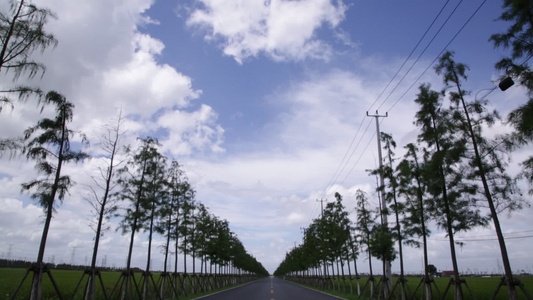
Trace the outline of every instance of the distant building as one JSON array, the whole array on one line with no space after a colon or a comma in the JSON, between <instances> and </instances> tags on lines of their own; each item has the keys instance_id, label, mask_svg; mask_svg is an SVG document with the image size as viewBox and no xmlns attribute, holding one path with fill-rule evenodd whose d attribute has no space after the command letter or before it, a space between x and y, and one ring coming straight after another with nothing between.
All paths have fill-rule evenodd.
<instances>
[{"instance_id":1,"label":"distant building","mask_svg":"<svg viewBox=\"0 0 533 300\"><path fill-rule=\"evenodd\" d=\"M454 271L442 271L442 275L440 276L446 277L450 277L454 276Z\"/></svg>"}]
</instances>

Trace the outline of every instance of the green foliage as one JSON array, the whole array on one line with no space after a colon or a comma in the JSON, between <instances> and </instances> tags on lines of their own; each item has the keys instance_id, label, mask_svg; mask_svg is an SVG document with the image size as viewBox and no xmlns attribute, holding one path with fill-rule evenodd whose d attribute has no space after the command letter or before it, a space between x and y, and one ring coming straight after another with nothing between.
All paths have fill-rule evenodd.
<instances>
[{"instance_id":1,"label":"green foliage","mask_svg":"<svg viewBox=\"0 0 533 300\"><path fill-rule=\"evenodd\" d=\"M134 232L144 229L144 225L147 218L148 212L150 205L150 190L148 186L155 177L157 168L155 167L161 155L159 153L156 147L158 143L155 139L149 138L145 139L141 139L141 144L135 153L128 149L125 151L132 156L125 166L117 171L120 175L118 182L122 188L118 196L123 200L129 201L129 205L126 209L123 215L123 219L120 224L123 234L133 231Z\"/></svg>"},{"instance_id":2,"label":"green foliage","mask_svg":"<svg viewBox=\"0 0 533 300\"><path fill-rule=\"evenodd\" d=\"M529 194L533 196L533 157L530 157L530 158L521 163L523 167L523 171L521 172L519 176L525 178L530 184Z\"/></svg>"},{"instance_id":3,"label":"green foliage","mask_svg":"<svg viewBox=\"0 0 533 300\"><path fill-rule=\"evenodd\" d=\"M396 257L397 252L394 248L394 236L389 227L384 225L376 225L372 228L368 244L368 248L372 255L378 259L388 261L393 261Z\"/></svg>"},{"instance_id":4,"label":"green foliage","mask_svg":"<svg viewBox=\"0 0 533 300\"><path fill-rule=\"evenodd\" d=\"M435 276L437 272L437 269L433 264L429 264L428 266L428 270L431 275L434 276Z\"/></svg>"},{"instance_id":5,"label":"green foliage","mask_svg":"<svg viewBox=\"0 0 533 300\"><path fill-rule=\"evenodd\" d=\"M43 29L49 18L56 18L54 14L48 9L39 8L35 5L22 0L17 2L12 0L10 4L10 8L8 12L0 12L0 38L2 47L0 53L0 71L1 68L14 71L17 78L22 72L28 71L31 78L39 71L44 71L45 67L41 64L28 60L29 56L36 50L44 51L48 47L57 45L57 41L52 34L46 33Z\"/></svg>"},{"instance_id":6,"label":"green foliage","mask_svg":"<svg viewBox=\"0 0 533 300\"><path fill-rule=\"evenodd\" d=\"M40 72L44 73L45 67L43 64L33 61L29 59L32 53L36 51L43 51L50 46L57 46L57 41L53 35L44 31L44 26L47 22L49 18L55 18L55 16L50 10L37 7L37 6L24 0L18 1L10 0L9 11L0 11L0 71L5 71L5 73L13 72L13 80L17 79L22 73L27 73L30 78ZM41 89L22 86L18 86L7 90L0 91L0 112L5 105L12 106L11 95L16 95L19 99L24 100L32 94L37 94L41 99L42 93Z\"/></svg>"},{"instance_id":7,"label":"green foliage","mask_svg":"<svg viewBox=\"0 0 533 300\"><path fill-rule=\"evenodd\" d=\"M56 192L60 201L63 201L69 189L73 184L69 176L61 175L61 168L63 163L72 162L79 162L90 157L86 153L71 149L70 139L77 133L67 127L67 123L72 120L74 105L66 100L63 96L56 92L52 91L46 94L45 101L47 105L52 105L56 107L56 115L54 119L45 118L41 120L34 126L27 129L24 133L24 137L25 145L23 151L28 159L36 160L35 169L44 176L21 185L23 190L35 190L31 197L36 200L46 211L53 208L55 201ZM85 136L81 135L82 143L85 143Z\"/></svg>"},{"instance_id":8,"label":"green foliage","mask_svg":"<svg viewBox=\"0 0 533 300\"><path fill-rule=\"evenodd\" d=\"M533 15L533 6L529 0L503 0L503 12L498 19L511 23L506 32L492 35L489 39L494 43L494 47L511 48L511 56L503 58L495 66L501 70L505 70L507 74L520 79L521 84L527 87L530 92L533 91L533 72L528 64L523 64L521 60L533 54L533 20L531 16Z\"/></svg>"},{"instance_id":9,"label":"green foliage","mask_svg":"<svg viewBox=\"0 0 533 300\"><path fill-rule=\"evenodd\" d=\"M519 107L513 111L508 115L508 121L516 130L516 136L514 137L518 142L520 144L525 144L529 142L533 141L533 122L530 121L533 120L533 99L530 99L527 103Z\"/></svg>"},{"instance_id":10,"label":"green foliage","mask_svg":"<svg viewBox=\"0 0 533 300\"><path fill-rule=\"evenodd\" d=\"M430 236L430 231L427 227L427 223L430 218L427 207L428 203L425 198L427 198L425 181L423 181L421 176L422 170L418 161L419 149L412 143L405 146L407 150L403 160L397 166L396 171L399 187L399 194L406 199L405 206L405 214L402 222L404 235L407 237L406 242L411 245L416 246L420 246L419 237Z\"/></svg>"},{"instance_id":11,"label":"green foliage","mask_svg":"<svg viewBox=\"0 0 533 300\"><path fill-rule=\"evenodd\" d=\"M533 6L530 0L503 0L503 12L499 19L510 23L509 27L506 32L492 35L490 39L494 44L495 47L511 48L511 56L502 58L496 65L497 69L505 71L506 75L518 79L519 83L527 88L530 97L533 95L533 71L531 67L527 62L533 54ZM511 112L508 116L507 120L516 130L508 137L512 143L512 149L533 141L533 107L533 99L530 98L526 104L519 107ZM530 156L526 161L522 162L523 170L519 177L528 179L529 185L529 193L533 195L533 180L526 174L533 174L533 170L532 165L526 162L532 160L533 156Z\"/></svg>"},{"instance_id":12,"label":"green foliage","mask_svg":"<svg viewBox=\"0 0 533 300\"><path fill-rule=\"evenodd\" d=\"M325 255L325 259L331 262L333 262L339 257L343 255L346 250L344 246L347 244L350 234L349 230L351 222L348 217L348 213L345 209L342 203L342 196L338 193L335 194L336 201L327 204L324 210L322 218L321 227L324 245L326 249Z\"/></svg>"},{"instance_id":13,"label":"green foliage","mask_svg":"<svg viewBox=\"0 0 533 300\"><path fill-rule=\"evenodd\" d=\"M10 158L16 155L17 153L23 146L22 144L23 142L21 138L13 138L9 139L0 139L0 158L2 158L5 153L9 153L10 157Z\"/></svg>"},{"instance_id":14,"label":"green foliage","mask_svg":"<svg viewBox=\"0 0 533 300\"><path fill-rule=\"evenodd\" d=\"M474 199L481 205L487 200L494 203L498 211L508 210L509 212L522 208L525 203L523 198L518 195L518 189L514 180L506 174L506 168L509 160L508 153L505 148L499 147L500 142L489 140L483 136L482 128L492 126L499 117L497 112L488 110L488 101L475 99L470 101L465 99L469 93L462 87L467 78L465 72L468 68L463 64L454 62L452 52L447 52L440 58L440 62L436 69L437 73L443 75L447 88L442 92L443 96L447 93L452 104L451 108L457 129L457 134L462 135L469 148L475 151L466 151L464 154L466 161L463 165L462 172L466 173L465 179L471 182L472 186L482 178L483 185L487 185L484 193L479 193L486 197L480 197L485 200Z\"/></svg>"},{"instance_id":15,"label":"green foliage","mask_svg":"<svg viewBox=\"0 0 533 300\"><path fill-rule=\"evenodd\" d=\"M372 212L368 207L368 199L366 193L359 189L356 192L356 206L355 210L357 215L357 221L355 227L357 234L357 240L360 245L368 245L370 241L370 237L372 229L375 224L375 217Z\"/></svg>"},{"instance_id":16,"label":"green foliage","mask_svg":"<svg viewBox=\"0 0 533 300\"><path fill-rule=\"evenodd\" d=\"M348 213L342 203L342 196L338 193L335 194L336 201L327 204L320 219L314 219L308 228L304 229L304 240L302 245L295 247L286 254L285 258L273 274L278 275L282 275L298 271L305 271L311 268L317 268L323 263L333 263L339 259L345 259L356 254L356 248L352 248L351 234L351 223L348 217Z\"/></svg>"},{"instance_id":17,"label":"green foliage","mask_svg":"<svg viewBox=\"0 0 533 300\"><path fill-rule=\"evenodd\" d=\"M372 214L372 210L368 209L368 199L366 193L359 189L356 192L356 204L355 211L357 215L357 218L355 226L355 241L359 247L358 248L362 249L365 245L368 253L368 259L370 272L372 275L371 256L377 255L372 252L373 250L371 245L372 241L371 237L373 228L374 230L376 225L375 219L376 217ZM385 257L388 253L380 253L382 254L377 254L378 256ZM378 247L380 249L374 249L380 251L385 249Z\"/></svg>"},{"instance_id":18,"label":"green foliage","mask_svg":"<svg viewBox=\"0 0 533 300\"><path fill-rule=\"evenodd\" d=\"M467 181L462 170L464 166L463 159L466 155L468 141L464 135L458 134L460 126L457 117L457 112L454 106L449 109L443 109L440 94L431 90L429 85L421 85L418 97L415 102L419 104L420 108L416 115L415 124L420 127L419 142L426 144L426 159L424 167L421 171L421 178L426 183L427 191L431 196L432 200L428 202L428 209L436 220L438 225L454 233L468 230L475 226L487 224L487 220L476 207L477 200L476 196L477 186Z\"/></svg>"}]
</instances>

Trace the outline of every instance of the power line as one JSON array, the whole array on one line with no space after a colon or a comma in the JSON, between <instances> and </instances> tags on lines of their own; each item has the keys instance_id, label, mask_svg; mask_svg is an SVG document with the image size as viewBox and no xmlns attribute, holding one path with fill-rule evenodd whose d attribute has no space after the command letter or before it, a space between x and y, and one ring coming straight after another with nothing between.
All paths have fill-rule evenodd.
<instances>
[{"instance_id":1,"label":"power line","mask_svg":"<svg viewBox=\"0 0 533 300\"><path fill-rule=\"evenodd\" d=\"M359 126L353 138L352 139L350 144L336 170L333 174L331 178L328 183L324 189L321 196L325 196L325 194L328 188L337 180L345 166L344 166L341 171L340 169L344 162L354 142L355 141L365 119L363 117ZM358 147L360 141L359 141L354 150ZM351 156L350 154L350 160L353 154L353 151ZM368 130L368 125L367 128ZM366 133L366 128L365 131Z\"/></svg>"},{"instance_id":2,"label":"power line","mask_svg":"<svg viewBox=\"0 0 533 300\"><path fill-rule=\"evenodd\" d=\"M323 194L325 194L327 190L339 177L353 155L361 141L363 137L361 137L358 143L352 152L349 159L346 160L347 155L350 151L357 136L361 129L361 127L365 120L362 120L344 156L329 182L324 190ZM375 104L394 80L417 48L423 40L429 31L433 26L442 13L449 2L448 0L440 10L436 17L433 20L417 43L401 66L396 73L373 103L371 104L369 109ZM461 0L450 14L444 23L439 29L416 60L398 83L384 101L379 107L381 107L390 96L396 89L413 67L434 40L462 2ZM341 167L344 163L344 165L341 169Z\"/></svg>"},{"instance_id":3,"label":"power line","mask_svg":"<svg viewBox=\"0 0 533 300\"><path fill-rule=\"evenodd\" d=\"M484 238L480 239L455 239L455 242L464 242L483 241L492 241L499 240L496 238ZM505 237L504 236L505 240L518 239L529 238L533 238L533 234L528 236L509 237ZM431 239L431 238L428 240L439 241L450 241L447 239Z\"/></svg>"},{"instance_id":4,"label":"power line","mask_svg":"<svg viewBox=\"0 0 533 300\"><path fill-rule=\"evenodd\" d=\"M418 47L425 37L429 31L433 26L442 13L449 2L449 0L448 0L442 7L437 15L433 20L424 33L412 50L408 56L385 87L379 95L375 100L370 106L368 110L370 110L372 107L379 99L394 80L410 58L414 52ZM433 40L433 38L428 45L429 46ZM458 2L461 3L462 1Z\"/></svg>"},{"instance_id":5,"label":"power line","mask_svg":"<svg viewBox=\"0 0 533 300\"><path fill-rule=\"evenodd\" d=\"M372 141L376 133L374 132L368 141L365 147L361 153L361 154L346 175L342 181L339 185L342 185L346 180L351 173L362 158L367 149ZM373 121L369 121L369 124L373 123L371 122Z\"/></svg>"},{"instance_id":6,"label":"power line","mask_svg":"<svg viewBox=\"0 0 533 300\"><path fill-rule=\"evenodd\" d=\"M419 55L416 60L412 63L410 67L404 75L389 94L383 101L379 106L378 109L381 108L394 92L405 78L410 72L423 55L436 38L454 14L462 2L461 0L455 7L444 22L433 36L421 53Z\"/></svg>"},{"instance_id":7,"label":"power line","mask_svg":"<svg viewBox=\"0 0 533 300\"><path fill-rule=\"evenodd\" d=\"M358 148L364 136L368 130L369 124L359 139L354 149L350 152L351 149L364 123L364 118L359 125L355 135L352 139L350 144L342 159L322 193L324 196L329 187L333 186L334 184L339 178ZM416 79L409 87L393 104L386 112L391 111L396 105L412 88L427 71L438 59L469 23L486 2L486 0L484 0L477 8L436 57L420 75ZM449 1L447 1L427 29L422 37L413 49L405 61L374 102L371 104L370 108L376 103L399 73L426 35L427 33L434 24L444 9L447 5ZM378 106L381 107L389 98L420 58L454 13L462 2L461 0L450 14L446 20L433 37L422 52L399 82L391 92L387 98ZM346 180L360 160L368 147L371 141L370 139L359 157L350 170L339 184L342 185ZM347 158L349 152L351 155ZM483 97L486 97L489 93ZM375 133L372 136L373 139Z\"/></svg>"},{"instance_id":8,"label":"power line","mask_svg":"<svg viewBox=\"0 0 533 300\"><path fill-rule=\"evenodd\" d=\"M460 33L472 19L486 2L488 0L484 0L472 14L468 19L452 38L435 58L428 66L413 83L393 104L387 111L388 112L405 96L418 81L427 71L439 58L446 50L449 46L457 37Z\"/></svg>"},{"instance_id":9,"label":"power line","mask_svg":"<svg viewBox=\"0 0 533 300\"><path fill-rule=\"evenodd\" d=\"M357 149L361 143L365 134L373 121L369 120L367 127L366 126L365 131L361 136L356 146L351 153L349 158L345 163L341 170L337 175L333 183L337 181L340 176L348 164L349 161L351 160ZM345 181L346 179L360 160L362 156L361 154L352 167L348 172L343 180L339 185L342 185ZM364 153L368 147L370 143L370 141L369 141L363 150L362 154ZM375 133L372 135L372 139L374 137Z\"/></svg>"},{"instance_id":10,"label":"power line","mask_svg":"<svg viewBox=\"0 0 533 300\"><path fill-rule=\"evenodd\" d=\"M349 159L345 161L347 156L351 149L361 129L365 119L362 119L350 144L336 170L333 174L326 187L323 191L322 196L324 196L328 188L337 180L356 150L362 139L362 135L354 149L351 154ZM403 67L407 62L423 40L429 31L433 26L442 13L449 2L448 0L442 7L438 13L419 40L403 63L392 78L379 95L370 106L367 111L371 109L372 107L379 99L387 89L397 76ZM428 45L434 40L433 38ZM461 0L457 6L463 1Z\"/></svg>"}]
</instances>

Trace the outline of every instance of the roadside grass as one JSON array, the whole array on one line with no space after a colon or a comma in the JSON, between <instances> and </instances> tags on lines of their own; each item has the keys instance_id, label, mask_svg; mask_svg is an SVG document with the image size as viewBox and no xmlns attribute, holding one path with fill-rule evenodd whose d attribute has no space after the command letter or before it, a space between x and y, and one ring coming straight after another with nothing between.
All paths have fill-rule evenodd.
<instances>
[{"instance_id":1,"label":"roadside grass","mask_svg":"<svg viewBox=\"0 0 533 300\"><path fill-rule=\"evenodd\" d=\"M87 276L85 276L78 289L76 295L72 295L83 274L83 271L75 270L51 270L52 276L57 284L63 298L68 299L83 299L83 293L87 280ZM18 285L20 284L27 270L23 268L0 268L0 299L10 299ZM108 295L111 291L121 276L121 271L101 271L101 276ZM52 300L53 299L59 299L47 274L43 274L42 299ZM15 299L28 299L31 289L32 273L30 272L19 290ZM239 284L222 288L210 290L210 291L179 296L179 300L187 300L194 299L211 294L240 286ZM103 299L103 294L99 283L97 283L96 294L98 299ZM160 277L160 273L153 272L154 281L157 283ZM135 279L138 284L141 279L141 273L135 273ZM118 298L118 292L115 291L113 298Z\"/></svg>"},{"instance_id":2,"label":"roadside grass","mask_svg":"<svg viewBox=\"0 0 533 300\"><path fill-rule=\"evenodd\" d=\"M467 288L463 285L463 292L465 300L475 299L479 300L490 299L499 284L501 278L497 277L464 277L475 298L472 298ZM362 277L359 281L360 286L363 296L359 298L356 294L357 290L356 280L352 280L353 294L350 294L350 288L349 281L345 279L344 284L341 279L339 290L337 281L335 279L335 290L328 289L326 290L310 287L311 288L320 291L345 299L370 299L370 291L369 284L363 292L363 289L368 280L368 277ZM421 280L421 277L407 276L408 297L416 290ZM518 278L524 286L529 294L533 294L533 276L523 276ZM443 294L450 281L450 278L434 278L435 282L441 295ZM502 286L495 300L504 300L508 299L506 286ZM453 287L452 285L447 293L446 300L453 300ZM528 300L522 292L517 286L518 299ZM421 287L419 287L414 298L415 299L421 299ZM438 300L436 290L433 288L433 298ZM375 281L376 287L380 277L376 276ZM397 276L393 280L393 286L396 284ZM377 287L373 293L378 293ZM394 290L398 292L399 286Z\"/></svg>"},{"instance_id":3,"label":"roadside grass","mask_svg":"<svg viewBox=\"0 0 533 300\"><path fill-rule=\"evenodd\" d=\"M9 299L20 282L26 273L26 269L20 268L0 268L0 299ZM500 282L500 278L496 277L464 277L476 299L489 299L492 294ZM64 270L50 270L64 298L70 298L84 271ZM350 294L350 286L348 280L340 281L340 290L338 290L338 282L335 281L336 290L324 290L313 288L314 289L346 299L369 299L369 285L364 292L364 296L360 298L356 295L357 288L356 281L352 279L353 294ZM108 295L120 277L121 272L102 271L101 274ZM42 299L58 299L54 289L47 275L43 273L43 284ZM31 288L32 274L30 272L23 285L19 291L15 299L27 299ZM178 298L186 300L194 299L217 292L236 287L237 285L219 289L215 289L207 292L186 295L182 295ZM407 281L409 295L414 292L420 282L421 278L408 276ZM523 284L529 293L533 294L533 277L517 277ZM440 292L443 293L451 278L435 278L435 282ZM82 295L87 278L86 275L84 279L81 283L77 293L73 299L83 299ZM507 299L507 290L505 286L501 288L496 300L502 300ZM364 277L359 280L361 291L368 281L368 277ZM448 292L446 299L453 300L453 285ZM473 299L465 287L464 292L465 300ZM157 283L161 273L153 272L154 280ZM526 299L525 295L518 289L519 299ZM141 274L136 272L135 278L138 283L141 278ZM421 287L419 287L415 299L420 299ZM98 285L97 291L102 299L103 296ZM396 284L397 276L393 280L393 285ZM376 277L376 285L380 278ZM379 292L376 287L375 293Z\"/></svg>"}]
</instances>

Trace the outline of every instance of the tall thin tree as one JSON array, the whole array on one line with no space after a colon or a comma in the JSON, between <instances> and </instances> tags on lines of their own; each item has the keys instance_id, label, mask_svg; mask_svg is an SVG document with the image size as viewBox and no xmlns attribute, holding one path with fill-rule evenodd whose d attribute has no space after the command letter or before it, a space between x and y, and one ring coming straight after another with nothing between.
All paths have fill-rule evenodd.
<instances>
[{"instance_id":1,"label":"tall thin tree","mask_svg":"<svg viewBox=\"0 0 533 300\"><path fill-rule=\"evenodd\" d=\"M418 157L421 153L412 142L405 146L407 151L403 159L398 165L395 173L397 177L398 187L398 192L406 199L405 206L405 213L402 221L403 225L404 233L407 238L406 243L416 247L420 247L419 237L422 237L422 241L424 268L424 275L421 281L423 285L422 295L427 300L433 299L431 285L434 282L429 273L428 248L427 238L431 231L426 227L430 218L427 211L427 204L424 198L426 194L426 186L422 174L423 167L420 165ZM414 239L409 238L414 237Z\"/></svg>"},{"instance_id":2,"label":"tall thin tree","mask_svg":"<svg viewBox=\"0 0 533 300\"><path fill-rule=\"evenodd\" d=\"M462 108L461 114L455 114L461 122L460 131L471 144L474 151L470 164L475 170L472 175L473 179L481 179L484 194L486 198L499 243L505 274L505 281L510 299L517 299L515 287L516 283L513 277L506 246L498 216L497 205L501 204L508 210L520 209L522 205L521 199L513 196L515 189L514 183L505 173L505 166L500 157L494 154L495 149L491 149L482 154L483 146L487 144L481 133L482 125L492 125L497 116L495 112L491 113L486 111L486 101L476 99L467 103L465 98L468 94L462 86L466 78L467 65L454 62L452 52L447 52L441 57L436 69L437 73L443 76L446 85L449 90L450 101L457 106Z\"/></svg>"},{"instance_id":3,"label":"tall thin tree","mask_svg":"<svg viewBox=\"0 0 533 300\"><path fill-rule=\"evenodd\" d=\"M357 240L361 246L365 246L367 251L368 256L369 268L370 275L361 293L364 293L369 283L370 285L370 297L372 298L374 295L374 290L375 278L373 277L372 258L373 254L372 254L370 245L371 241L371 237L372 229L375 224L375 217L372 211L369 207L368 199L367 194L360 189L356 191L356 205L355 210L357 215L356 224Z\"/></svg>"},{"instance_id":4,"label":"tall thin tree","mask_svg":"<svg viewBox=\"0 0 533 300\"><path fill-rule=\"evenodd\" d=\"M407 298L407 287L404 270L403 249L403 240L404 233L402 229L400 216L403 216L405 212L405 204L398 200L398 184L397 179L394 173L394 167L395 155L394 150L396 147L396 143L390 134L383 132L381 134L381 138L384 145L385 155L383 167L381 171L382 175L388 182L388 189L384 192L385 199L388 203L392 202L390 205L395 215L396 226L394 228L394 237L398 242L398 252L400 263L400 277L397 281L393 289L393 293L397 285L400 285L400 289L401 297L403 300Z\"/></svg>"},{"instance_id":5,"label":"tall thin tree","mask_svg":"<svg viewBox=\"0 0 533 300\"><path fill-rule=\"evenodd\" d=\"M455 134L458 129L457 121L454 117L456 111L452 108L448 110L442 108L442 100L439 93L431 90L429 85L421 85L419 94L415 102L421 107L416 114L415 124L419 126L421 130L418 138L420 143L425 143L430 154L426 166L428 170L424 179L427 183L428 189L434 200L429 203L437 224L446 230L448 236L454 275L448 286L454 285L454 299L463 300L462 286L464 282L460 277L456 253L454 236L456 232L469 230L474 227L487 224L487 219L476 205L476 186L465 180L465 174L461 171L462 161L465 156L467 141L463 136Z\"/></svg>"},{"instance_id":6,"label":"tall thin tree","mask_svg":"<svg viewBox=\"0 0 533 300\"><path fill-rule=\"evenodd\" d=\"M146 214L141 220L141 225L148 233L147 258L145 271L143 272L142 295L143 300L147 299L150 285L151 283L153 289L156 289L156 285L151 272L152 246L153 236L154 232L163 233L161 227L155 225L159 220L162 215L161 212L161 208L166 207L164 203L169 201L168 192L166 188L165 176L166 174L166 157L161 154L155 149L152 153L148 174L147 172L148 178L146 186L146 199L141 203ZM157 142L153 145L159 145Z\"/></svg>"},{"instance_id":7,"label":"tall thin tree","mask_svg":"<svg viewBox=\"0 0 533 300\"><path fill-rule=\"evenodd\" d=\"M39 121L38 124L26 130L23 137L27 143L24 150L27 158L36 160L36 168L44 177L22 184L22 190L34 191L31 197L37 200L44 210L46 215L36 264L34 268L34 273L30 299L40 299L42 290L42 275L45 268L43 261L47 238L53 213L57 205L56 198L63 201L70 187L74 184L68 175L62 174L62 168L65 163L72 162L80 162L90 157L86 153L72 149L70 143L73 136L78 133L69 128L67 124L72 121L74 105L67 101L65 97L55 91L47 92L44 102L48 105L55 106L56 115L54 119L45 118ZM81 135L82 144L86 142L85 136Z\"/></svg>"},{"instance_id":8,"label":"tall thin tree","mask_svg":"<svg viewBox=\"0 0 533 300\"><path fill-rule=\"evenodd\" d=\"M118 170L120 175L118 182L122 188L118 195L120 198L129 202L125 210L120 226L123 234L130 232L130 240L126 265L126 269L119 280L122 280L121 298L134 297L134 294L139 294L140 292L133 276L131 265L135 233L143 229L143 222L146 218L147 212L147 187L150 181L154 158L159 155L157 148L157 140L152 138L140 139L141 144L138 149L134 152L128 147L125 151L132 156L124 167Z\"/></svg>"},{"instance_id":9,"label":"tall thin tree","mask_svg":"<svg viewBox=\"0 0 533 300\"><path fill-rule=\"evenodd\" d=\"M89 186L91 193L91 197L88 201L95 213L96 219L92 225L95 232L95 236L91 264L88 275L87 287L86 288L85 299L96 299L95 286L96 276L100 274L96 268L97 258L100 238L109 227L105 227L105 222L109 220L116 212L118 208L117 202L118 197L111 197L116 183L114 179L117 167L121 165L123 161L117 157L120 153L121 145L124 133L121 127L124 123L124 119L120 111L116 120L116 124L109 124L104 127L105 132L101 137L99 145L103 153L102 159L105 161L105 166L99 167L99 177L91 176L94 186Z\"/></svg>"}]
</instances>

